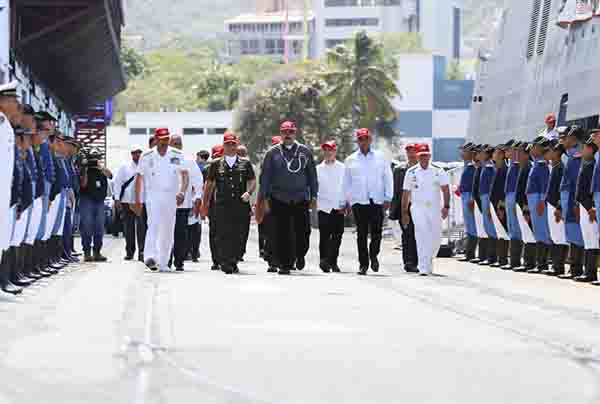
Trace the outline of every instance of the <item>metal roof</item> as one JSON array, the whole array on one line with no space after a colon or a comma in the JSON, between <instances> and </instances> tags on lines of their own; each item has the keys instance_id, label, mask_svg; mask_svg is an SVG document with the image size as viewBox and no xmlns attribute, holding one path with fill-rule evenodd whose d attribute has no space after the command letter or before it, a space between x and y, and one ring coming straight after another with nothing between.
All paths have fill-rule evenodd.
<instances>
[{"instance_id":1,"label":"metal roof","mask_svg":"<svg viewBox=\"0 0 600 404\"><path fill-rule=\"evenodd\" d=\"M123 12L121 0L15 0L13 33L13 46L20 60L28 65L35 78L43 83L63 105L63 108L72 113L87 109L90 105L105 101L124 89L126 85L124 73L120 58L120 34L123 21Z\"/></svg>"}]
</instances>

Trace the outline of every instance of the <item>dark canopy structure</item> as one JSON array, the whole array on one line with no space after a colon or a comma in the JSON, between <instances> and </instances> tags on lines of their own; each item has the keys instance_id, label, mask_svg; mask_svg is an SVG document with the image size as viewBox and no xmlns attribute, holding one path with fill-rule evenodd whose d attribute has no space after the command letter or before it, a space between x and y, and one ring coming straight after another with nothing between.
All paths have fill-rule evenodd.
<instances>
[{"instance_id":1,"label":"dark canopy structure","mask_svg":"<svg viewBox=\"0 0 600 404\"><path fill-rule=\"evenodd\" d=\"M35 78L43 83L59 101L64 109L71 113L87 110L89 106L103 102L126 88L125 76L120 58L120 34L123 23L123 11L121 0L11 0L12 19L11 48L15 50L17 57L29 67Z\"/></svg>"}]
</instances>

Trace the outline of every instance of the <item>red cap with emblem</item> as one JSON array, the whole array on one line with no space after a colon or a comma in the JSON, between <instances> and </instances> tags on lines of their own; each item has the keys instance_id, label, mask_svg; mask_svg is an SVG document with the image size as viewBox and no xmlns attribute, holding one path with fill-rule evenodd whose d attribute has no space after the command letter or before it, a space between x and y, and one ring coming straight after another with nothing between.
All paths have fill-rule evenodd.
<instances>
[{"instance_id":1,"label":"red cap with emblem","mask_svg":"<svg viewBox=\"0 0 600 404\"><path fill-rule=\"evenodd\" d=\"M154 139L161 141L160 140L168 139L170 138L170 134L169 129L165 128L157 128L155 131Z\"/></svg>"},{"instance_id":2,"label":"red cap with emblem","mask_svg":"<svg viewBox=\"0 0 600 404\"><path fill-rule=\"evenodd\" d=\"M428 144L419 144L416 149L417 153L418 156L423 155L431 155L431 153L430 148Z\"/></svg>"},{"instance_id":3,"label":"red cap with emblem","mask_svg":"<svg viewBox=\"0 0 600 404\"><path fill-rule=\"evenodd\" d=\"M211 150L211 154L212 158L217 158L222 157L223 153L224 155L224 150L223 145L215 145L217 146L213 146Z\"/></svg>"},{"instance_id":4,"label":"red cap with emblem","mask_svg":"<svg viewBox=\"0 0 600 404\"><path fill-rule=\"evenodd\" d=\"M332 140L322 144L321 147L324 150L333 150L333 151L337 150L337 146L335 141L333 140Z\"/></svg>"},{"instance_id":5,"label":"red cap with emblem","mask_svg":"<svg viewBox=\"0 0 600 404\"><path fill-rule=\"evenodd\" d=\"M290 121L286 121L282 123L280 127L280 132L296 132L297 130L297 128L294 122Z\"/></svg>"},{"instance_id":6,"label":"red cap with emblem","mask_svg":"<svg viewBox=\"0 0 600 404\"><path fill-rule=\"evenodd\" d=\"M280 144L282 140L281 137L282 136L273 136L271 139L271 143L272 145L276 145Z\"/></svg>"},{"instance_id":7,"label":"red cap with emblem","mask_svg":"<svg viewBox=\"0 0 600 404\"><path fill-rule=\"evenodd\" d=\"M223 144L239 144L239 141L237 137L234 133L230 132L226 132L224 135L223 142Z\"/></svg>"},{"instance_id":8,"label":"red cap with emblem","mask_svg":"<svg viewBox=\"0 0 600 404\"><path fill-rule=\"evenodd\" d=\"M356 131L356 138L359 139L367 138L371 136L370 130L366 128L362 128Z\"/></svg>"}]
</instances>

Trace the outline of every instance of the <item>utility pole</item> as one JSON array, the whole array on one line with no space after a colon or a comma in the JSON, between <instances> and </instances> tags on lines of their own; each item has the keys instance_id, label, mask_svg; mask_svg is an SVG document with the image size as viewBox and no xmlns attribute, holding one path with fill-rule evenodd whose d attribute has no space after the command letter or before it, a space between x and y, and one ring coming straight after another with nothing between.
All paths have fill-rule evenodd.
<instances>
[{"instance_id":1,"label":"utility pole","mask_svg":"<svg viewBox=\"0 0 600 404\"><path fill-rule=\"evenodd\" d=\"M308 21L309 3L310 0L304 0L303 9L303 20L304 18L303 25L304 34L303 49L303 61L307 61L309 57L309 23Z\"/></svg>"}]
</instances>

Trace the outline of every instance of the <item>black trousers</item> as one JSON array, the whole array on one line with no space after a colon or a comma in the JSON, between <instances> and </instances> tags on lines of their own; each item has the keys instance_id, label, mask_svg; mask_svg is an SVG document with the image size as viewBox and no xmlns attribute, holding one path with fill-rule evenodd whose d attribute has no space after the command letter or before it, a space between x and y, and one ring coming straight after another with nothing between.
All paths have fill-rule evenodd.
<instances>
[{"instance_id":1,"label":"black trousers","mask_svg":"<svg viewBox=\"0 0 600 404\"><path fill-rule=\"evenodd\" d=\"M294 264L295 258L304 258L309 248L311 230L309 213L307 201L286 203L272 198L271 205L271 214L275 227L274 236L276 240L275 246L276 258L282 268L291 270Z\"/></svg>"},{"instance_id":2,"label":"black trousers","mask_svg":"<svg viewBox=\"0 0 600 404\"><path fill-rule=\"evenodd\" d=\"M325 262L331 266L336 265L338 260L340 247L344 231L344 215L336 211L328 213L319 210L318 214L319 224L320 240L319 244L320 258L321 262Z\"/></svg>"},{"instance_id":3,"label":"black trousers","mask_svg":"<svg viewBox=\"0 0 600 404\"><path fill-rule=\"evenodd\" d=\"M368 267L371 259L376 258L380 252L384 214L383 205L372 204L366 205L354 204L352 208L353 213L357 228L357 244L359 255L359 262L361 267ZM371 237L371 241L369 247L367 242L369 233Z\"/></svg>"},{"instance_id":4,"label":"black trousers","mask_svg":"<svg viewBox=\"0 0 600 404\"><path fill-rule=\"evenodd\" d=\"M187 254L191 256L192 259L198 259L200 255L200 249L202 230L202 226L200 222L188 225L187 229L188 233L189 247Z\"/></svg>"},{"instance_id":5,"label":"black trousers","mask_svg":"<svg viewBox=\"0 0 600 404\"><path fill-rule=\"evenodd\" d=\"M218 250L219 263L226 267L230 267L238 263L242 253L244 238L244 228L246 224L246 219L250 214L250 205L242 201L228 201L224 203L217 203L215 208L218 226L216 230L216 247Z\"/></svg>"},{"instance_id":6,"label":"black trousers","mask_svg":"<svg viewBox=\"0 0 600 404\"><path fill-rule=\"evenodd\" d=\"M136 238L139 254L143 254L144 250L144 246L147 229L147 214L145 206L143 206L142 215L138 216L131 210L129 204L121 204L121 216L124 227L124 232L126 244L126 254L129 256L133 256L136 251Z\"/></svg>"},{"instance_id":7,"label":"black trousers","mask_svg":"<svg viewBox=\"0 0 600 404\"><path fill-rule=\"evenodd\" d=\"M402 228L402 246L403 262L405 267L414 268L418 267L418 259L415 232L414 222L412 221L412 217L410 217L409 225L403 227L401 219L400 224Z\"/></svg>"},{"instance_id":8,"label":"black trousers","mask_svg":"<svg viewBox=\"0 0 600 404\"><path fill-rule=\"evenodd\" d=\"M246 248L249 236L250 227L251 223L251 219L250 212L247 217L244 219L241 237L241 252L240 259L241 257L242 259L246 252Z\"/></svg>"},{"instance_id":9,"label":"black trousers","mask_svg":"<svg viewBox=\"0 0 600 404\"><path fill-rule=\"evenodd\" d=\"M188 227L188 221L191 209L178 208L176 214L176 218L174 234L173 259L175 268L183 268L185 259L189 248L189 243L187 227Z\"/></svg>"},{"instance_id":10,"label":"black trousers","mask_svg":"<svg viewBox=\"0 0 600 404\"><path fill-rule=\"evenodd\" d=\"M217 248L217 237L218 219L216 214L216 210L214 206L214 201L209 208L209 243L211 254L213 264L220 265L219 252Z\"/></svg>"}]
</instances>

